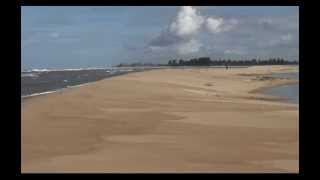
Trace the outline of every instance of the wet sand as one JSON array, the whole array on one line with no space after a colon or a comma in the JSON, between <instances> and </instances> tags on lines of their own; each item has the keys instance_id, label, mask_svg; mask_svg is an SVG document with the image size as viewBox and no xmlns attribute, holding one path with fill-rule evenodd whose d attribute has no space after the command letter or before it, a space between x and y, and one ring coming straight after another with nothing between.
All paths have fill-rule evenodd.
<instances>
[{"instance_id":1,"label":"wet sand","mask_svg":"<svg viewBox=\"0 0 320 180\"><path fill-rule=\"evenodd\" d=\"M298 105L285 103L276 98L258 93L261 89L276 85L296 82L296 80L273 78L268 78L269 73L298 71L298 66L258 66L249 68L213 69L163 69L134 73L102 80L83 86L41 96L33 97L22 103L22 156L21 163L22 172L176 172L299 172L299 130Z\"/></svg>"}]
</instances>

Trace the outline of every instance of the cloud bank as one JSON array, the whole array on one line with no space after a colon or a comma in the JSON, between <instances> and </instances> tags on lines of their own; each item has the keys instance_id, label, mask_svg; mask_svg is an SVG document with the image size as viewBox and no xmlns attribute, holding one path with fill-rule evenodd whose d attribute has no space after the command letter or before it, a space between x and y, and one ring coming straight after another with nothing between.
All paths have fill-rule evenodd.
<instances>
[{"instance_id":1,"label":"cloud bank","mask_svg":"<svg viewBox=\"0 0 320 180\"><path fill-rule=\"evenodd\" d=\"M216 34L232 30L236 26L238 22L234 19L230 20L226 20L220 17L205 17L201 15L199 11L195 8L191 6L184 6L180 8L180 9L175 18L161 34L154 39L149 43L148 48L152 51L161 50L167 48L175 49L178 54L183 55L192 54L197 52L202 48L202 44L198 37L200 33L205 33Z\"/></svg>"}]
</instances>

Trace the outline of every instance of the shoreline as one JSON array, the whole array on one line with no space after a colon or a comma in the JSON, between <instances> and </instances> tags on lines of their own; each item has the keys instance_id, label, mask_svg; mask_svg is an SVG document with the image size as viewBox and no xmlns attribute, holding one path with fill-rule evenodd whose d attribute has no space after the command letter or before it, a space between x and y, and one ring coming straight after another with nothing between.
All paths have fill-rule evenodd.
<instances>
[{"instance_id":1,"label":"shoreline","mask_svg":"<svg viewBox=\"0 0 320 180\"><path fill-rule=\"evenodd\" d=\"M264 93L264 91L268 90L268 89L280 86L287 85L292 85L299 84L299 80L298 82L294 81L293 82L289 82L275 85L263 87L257 89L253 91L253 93L256 92L265 96L269 96L275 99L274 100L274 101L278 101L278 102L291 104L298 105L299 107L299 102L298 104L296 103L288 102L288 99L284 97L273 95L269 95Z\"/></svg>"},{"instance_id":2,"label":"shoreline","mask_svg":"<svg viewBox=\"0 0 320 180\"><path fill-rule=\"evenodd\" d=\"M153 68L149 69L145 69L139 70L141 69L134 71L134 70L132 71L116 74L111 75L102 79L97 80L80 84L69 86L63 88L55 89L43 92L37 93L35 93L28 95L21 96L21 102L36 97L48 95L53 93L57 93L68 90L79 87L84 86L90 85L91 83L95 83L107 79L111 78L128 74L133 73L143 72L152 70L156 70L158 68L152 69ZM57 69L56 71L58 71Z\"/></svg>"},{"instance_id":3,"label":"shoreline","mask_svg":"<svg viewBox=\"0 0 320 180\"><path fill-rule=\"evenodd\" d=\"M224 66L214 66L210 67L194 66L186 66L180 67L170 66L172 67L162 68L157 68L145 69L134 71L127 72L113 75L111 75L102 79L90 82L85 83L62 88L58 89L51 90L44 92L36 93L28 95L21 96L21 102L35 97L44 96L54 93L58 93L64 91L83 86L91 85L89 84L94 83L115 77L125 75L132 73L135 73L149 71L153 70L170 69L201 69L220 68L224 68ZM264 86L266 87L260 87L254 90L250 91L250 93L259 93L257 94L273 97L275 101L283 102L282 98L279 99L279 97L264 94L263 91L269 88L275 87L277 86L293 84L298 84L300 80L294 80L296 81L288 82L284 82L279 84ZM236 68L244 68L255 67L253 66L231 66L229 67L231 70L231 67ZM291 66L295 67L297 65L279 65L282 66ZM273 73L267 73L264 75L270 75ZM262 66L266 66L268 65L264 65ZM287 71L290 72L292 71Z\"/></svg>"},{"instance_id":4,"label":"shoreline","mask_svg":"<svg viewBox=\"0 0 320 180\"><path fill-rule=\"evenodd\" d=\"M284 78L282 79L287 79L291 80L288 82L284 82L277 84L261 87L258 88L252 91L249 92L252 93L257 93L261 95L268 96L274 98L274 100L279 102L293 104L298 105L300 104L292 103L288 102L288 99L284 97L272 95L265 94L264 91L268 90L268 89L285 85L293 85L298 84L299 86L299 77L298 79L288 78ZM289 71L290 74L291 73L299 73L299 69L298 71ZM269 73L266 75L271 75L274 73ZM284 72L284 73L288 73L289 72ZM280 77L275 77L278 78Z\"/></svg>"},{"instance_id":5,"label":"shoreline","mask_svg":"<svg viewBox=\"0 0 320 180\"><path fill-rule=\"evenodd\" d=\"M25 103L21 110L22 145L21 154L21 172L295 172L299 172L299 110L297 105L268 100L273 98L249 92L258 88L291 82L287 79L274 79L260 77L270 73L297 70L298 67L286 66L265 66L225 70L221 69L161 69L118 76L93 82L89 85L76 88L60 93L53 93L31 99Z\"/></svg>"}]
</instances>

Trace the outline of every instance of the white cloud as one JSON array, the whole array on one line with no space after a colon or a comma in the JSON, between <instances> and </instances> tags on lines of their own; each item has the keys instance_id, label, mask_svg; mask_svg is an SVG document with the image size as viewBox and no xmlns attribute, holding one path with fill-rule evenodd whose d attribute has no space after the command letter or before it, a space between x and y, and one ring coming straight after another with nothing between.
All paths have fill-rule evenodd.
<instances>
[{"instance_id":1,"label":"white cloud","mask_svg":"<svg viewBox=\"0 0 320 180\"><path fill-rule=\"evenodd\" d=\"M202 28L206 28L209 32L214 33L218 33L228 31L232 29L238 22L236 19L232 19L227 21L220 17L203 17L197 10L197 9L191 6L183 6L185 7L181 7L180 11L179 11L177 16L174 21L170 24L169 29L170 32L175 34L178 36L182 37L194 35L199 32Z\"/></svg>"},{"instance_id":2,"label":"white cloud","mask_svg":"<svg viewBox=\"0 0 320 180\"><path fill-rule=\"evenodd\" d=\"M204 19L199 13L196 9L190 6L183 6L178 13L177 17L176 17L175 21L173 21L169 27L170 32L171 32L179 36L189 36L194 34L198 32L200 29L204 21Z\"/></svg>"},{"instance_id":3,"label":"white cloud","mask_svg":"<svg viewBox=\"0 0 320 180\"><path fill-rule=\"evenodd\" d=\"M224 24L223 25L223 31L228 31L232 30L239 24L238 20L234 19L229 19L231 20L226 20Z\"/></svg>"},{"instance_id":4,"label":"white cloud","mask_svg":"<svg viewBox=\"0 0 320 180\"><path fill-rule=\"evenodd\" d=\"M220 17L205 17L200 14L197 9L191 6L182 6L178 12L174 20L169 24L168 29L164 31L157 37L150 42L149 45L151 52L155 52L161 50L167 49L168 50L176 50L179 55L186 54L194 53L199 51L202 44L198 38L200 33L211 33L216 34L232 30L239 22L235 19L226 20ZM158 47L169 47L167 48L156 48Z\"/></svg>"},{"instance_id":5,"label":"white cloud","mask_svg":"<svg viewBox=\"0 0 320 180\"><path fill-rule=\"evenodd\" d=\"M208 30L212 33L218 33L222 31L221 25L222 27L223 19L221 18L217 18L217 19L209 17L209 18L206 19L206 26Z\"/></svg>"},{"instance_id":6,"label":"white cloud","mask_svg":"<svg viewBox=\"0 0 320 180\"><path fill-rule=\"evenodd\" d=\"M210 17L206 19L206 24L205 24L208 31L215 34L218 33L229 31L233 29L238 23L239 22L235 19L227 20L222 19L224 18L216 18Z\"/></svg>"},{"instance_id":7,"label":"white cloud","mask_svg":"<svg viewBox=\"0 0 320 180\"><path fill-rule=\"evenodd\" d=\"M177 50L180 55L183 55L195 53L199 51L202 45L201 43L193 39L190 42L186 43L179 44L177 47Z\"/></svg>"},{"instance_id":8,"label":"white cloud","mask_svg":"<svg viewBox=\"0 0 320 180\"><path fill-rule=\"evenodd\" d=\"M224 54L230 54L239 55L243 55L247 54L246 51L238 49L228 49L224 51Z\"/></svg>"},{"instance_id":9,"label":"white cloud","mask_svg":"<svg viewBox=\"0 0 320 180\"><path fill-rule=\"evenodd\" d=\"M291 43L293 39L293 36L289 33L287 34L279 36L281 37L277 36L277 38L271 39L267 41L262 41L257 45L260 47L264 48L268 47L272 47L280 45L287 45Z\"/></svg>"},{"instance_id":10,"label":"white cloud","mask_svg":"<svg viewBox=\"0 0 320 180\"><path fill-rule=\"evenodd\" d=\"M179 54L180 55L187 55L192 54L198 52L202 46L201 42L198 41L194 39L191 39L191 40L187 42L183 42L169 46L162 47L158 46L149 46L145 49L147 53L164 54L170 52L175 52Z\"/></svg>"},{"instance_id":11,"label":"white cloud","mask_svg":"<svg viewBox=\"0 0 320 180\"><path fill-rule=\"evenodd\" d=\"M163 49L162 47L156 46L151 46L149 47L151 51L157 51Z\"/></svg>"}]
</instances>

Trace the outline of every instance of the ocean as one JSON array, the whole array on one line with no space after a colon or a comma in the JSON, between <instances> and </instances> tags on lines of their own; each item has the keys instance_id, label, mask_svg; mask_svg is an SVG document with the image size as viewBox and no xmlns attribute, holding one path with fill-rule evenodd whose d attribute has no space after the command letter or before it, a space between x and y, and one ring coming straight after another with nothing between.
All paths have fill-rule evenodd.
<instances>
[{"instance_id":1,"label":"ocean","mask_svg":"<svg viewBox=\"0 0 320 180\"><path fill-rule=\"evenodd\" d=\"M110 77L124 74L134 72L142 71L156 68L158 67L113 67L111 68L105 68L71 69L56 70L40 69L35 69L21 72L21 97L24 98L44 94L54 92L62 89L76 86Z\"/></svg>"},{"instance_id":2,"label":"ocean","mask_svg":"<svg viewBox=\"0 0 320 180\"><path fill-rule=\"evenodd\" d=\"M299 104L299 83L294 83L296 84L282 85L281 85L269 88L264 91L265 94L269 95L278 96L286 99L286 102L297 104ZM272 74L273 77L290 78L300 79L299 78L299 73L297 72L293 73L276 73Z\"/></svg>"},{"instance_id":3,"label":"ocean","mask_svg":"<svg viewBox=\"0 0 320 180\"><path fill-rule=\"evenodd\" d=\"M143 67L118 67L96 68L67 69L35 69L23 71L21 73L21 97L24 98L55 92L62 89L76 86L110 77L124 74L128 73L141 71L153 69L164 68L185 69L192 68L189 66L166 67L156 66L145 66ZM223 66L215 66L210 68L226 68ZM207 68L209 67L197 67L200 68ZM236 66L232 68L241 68ZM242 68L247 66L241 67Z\"/></svg>"},{"instance_id":4,"label":"ocean","mask_svg":"<svg viewBox=\"0 0 320 180\"><path fill-rule=\"evenodd\" d=\"M123 74L153 69L160 68L162 67L111 67L109 68L99 68L77 69L50 70L48 69L35 69L21 72L21 97L23 98L45 94L55 92L62 89L71 87L80 86L87 83L100 80L106 78ZM292 84L288 85L282 85L273 87L266 89L263 93L268 95L279 96L285 98L287 102L292 103L299 104L299 84ZM291 78L299 78L299 73L275 73L271 75L274 77ZM186 67L174 67L177 68L188 68Z\"/></svg>"}]
</instances>

